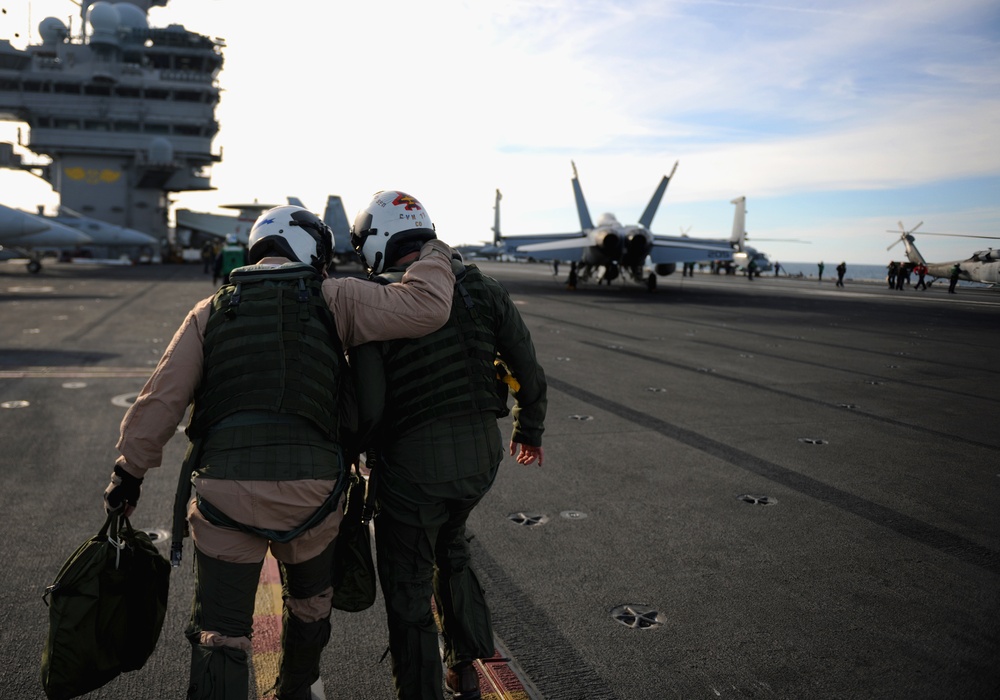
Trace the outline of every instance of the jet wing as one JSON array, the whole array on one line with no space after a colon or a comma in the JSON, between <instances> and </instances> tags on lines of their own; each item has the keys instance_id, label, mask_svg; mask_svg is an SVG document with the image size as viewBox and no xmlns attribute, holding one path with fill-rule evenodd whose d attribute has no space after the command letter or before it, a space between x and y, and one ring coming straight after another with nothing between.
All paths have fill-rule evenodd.
<instances>
[{"instance_id":1,"label":"jet wing","mask_svg":"<svg viewBox=\"0 0 1000 700\"><path fill-rule=\"evenodd\" d=\"M513 251L518 254L526 255L539 260L566 260L580 257L581 251L592 246L593 242L590 237L581 232L573 233L538 235L529 235L506 237L502 239L508 251Z\"/></svg>"},{"instance_id":2,"label":"jet wing","mask_svg":"<svg viewBox=\"0 0 1000 700\"><path fill-rule=\"evenodd\" d=\"M733 259L733 252L728 240L703 239L680 237L654 236L650 258L654 264L671 263L693 263L709 261L728 261Z\"/></svg>"},{"instance_id":3,"label":"jet wing","mask_svg":"<svg viewBox=\"0 0 1000 700\"><path fill-rule=\"evenodd\" d=\"M237 224L237 217L225 215L197 212L186 209L179 209L174 212L178 228L188 228L221 238L234 231Z\"/></svg>"}]
</instances>

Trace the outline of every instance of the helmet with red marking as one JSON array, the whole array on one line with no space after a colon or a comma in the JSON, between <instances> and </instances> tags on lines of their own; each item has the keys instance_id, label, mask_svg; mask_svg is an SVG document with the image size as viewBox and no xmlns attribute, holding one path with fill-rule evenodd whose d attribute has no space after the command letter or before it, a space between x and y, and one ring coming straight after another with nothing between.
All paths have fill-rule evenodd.
<instances>
[{"instance_id":1,"label":"helmet with red marking","mask_svg":"<svg viewBox=\"0 0 1000 700\"><path fill-rule=\"evenodd\" d=\"M351 242L371 275L379 274L408 254L419 250L425 242L436 238L435 227L423 205L415 198L403 192L391 190L377 192L367 206L357 213L351 229Z\"/></svg>"}]
</instances>

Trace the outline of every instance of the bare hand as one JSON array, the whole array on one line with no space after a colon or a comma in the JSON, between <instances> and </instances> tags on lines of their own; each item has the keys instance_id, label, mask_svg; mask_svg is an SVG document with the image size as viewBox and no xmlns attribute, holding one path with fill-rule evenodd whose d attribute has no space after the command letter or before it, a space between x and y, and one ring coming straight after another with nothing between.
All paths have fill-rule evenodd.
<instances>
[{"instance_id":1,"label":"bare hand","mask_svg":"<svg viewBox=\"0 0 1000 700\"><path fill-rule=\"evenodd\" d=\"M543 465L543 448L540 446L531 446L519 443L512 442L510 443L509 454L513 456L515 453L515 447L519 448L516 460L519 464L528 465L532 464L537 459L539 467Z\"/></svg>"}]
</instances>

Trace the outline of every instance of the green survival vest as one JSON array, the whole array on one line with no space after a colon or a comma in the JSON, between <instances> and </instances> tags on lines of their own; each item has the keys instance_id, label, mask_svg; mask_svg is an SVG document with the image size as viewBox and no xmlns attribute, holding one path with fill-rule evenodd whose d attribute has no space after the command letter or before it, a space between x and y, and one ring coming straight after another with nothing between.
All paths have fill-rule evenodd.
<instances>
[{"instance_id":1,"label":"green survival vest","mask_svg":"<svg viewBox=\"0 0 1000 700\"><path fill-rule=\"evenodd\" d=\"M488 411L502 414L507 408L497 392L494 362L497 356L496 339L500 319L496 317L495 308L480 270L475 265L461 266L456 263L456 281L449 321L442 328L421 338L386 342L384 346L384 362L389 395L385 411L386 424L398 433L404 433L441 417ZM401 280L403 271L393 270L379 276L378 281L386 284Z\"/></svg>"},{"instance_id":2,"label":"green survival vest","mask_svg":"<svg viewBox=\"0 0 1000 700\"><path fill-rule=\"evenodd\" d=\"M203 437L210 428L239 412L261 412L305 419L327 440L335 443L338 438L339 375L343 353L332 315L322 294L320 277L312 266L300 263L289 263L278 267L246 266L233 271L228 285L222 286L213 299L204 340L204 374L196 395L194 413L188 431L192 439ZM281 420L276 420L277 425L256 425L254 432L280 429Z\"/></svg>"}]
</instances>

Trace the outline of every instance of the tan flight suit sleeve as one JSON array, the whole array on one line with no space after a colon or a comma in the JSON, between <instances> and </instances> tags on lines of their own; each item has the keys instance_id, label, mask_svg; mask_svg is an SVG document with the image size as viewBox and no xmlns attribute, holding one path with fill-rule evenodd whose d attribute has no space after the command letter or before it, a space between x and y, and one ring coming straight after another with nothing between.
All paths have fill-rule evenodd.
<instances>
[{"instance_id":1,"label":"tan flight suit sleeve","mask_svg":"<svg viewBox=\"0 0 1000 700\"><path fill-rule=\"evenodd\" d=\"M147 470L160 466L164 447L176 431L194 397L195 391L201 380L203 367L203 340L211 303L210 297L198 303L189 313L178 329L146 384L122 420L117 448L121 453L116 463L138 478L143 478Z\"/></svg>"},{"instance_id":2,"label":"tan flight suit sleeve","mask_svg":"<svg viewBox=\"0 0 1000 700\"><path fill-rule=\"evenodd\" d=\"M334 316L338 332L345 349L371 341L421 337L440 328L449 319L455 279L451 266L452 249L440 240L433 240L424 244L418 260L409 266L400 283L385 285L357 278L326 279L323 284L323 293Z\"/></svg>"}]
</instances>

